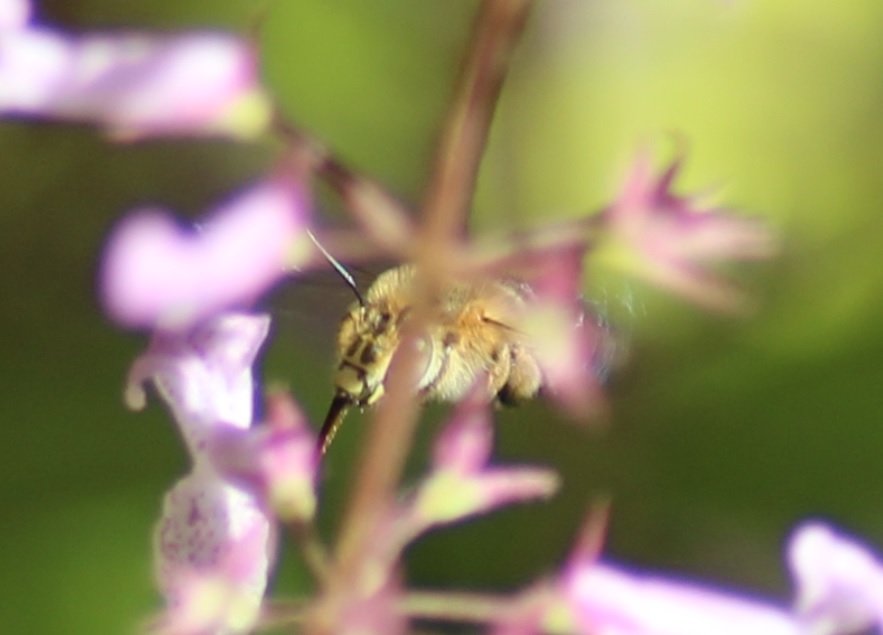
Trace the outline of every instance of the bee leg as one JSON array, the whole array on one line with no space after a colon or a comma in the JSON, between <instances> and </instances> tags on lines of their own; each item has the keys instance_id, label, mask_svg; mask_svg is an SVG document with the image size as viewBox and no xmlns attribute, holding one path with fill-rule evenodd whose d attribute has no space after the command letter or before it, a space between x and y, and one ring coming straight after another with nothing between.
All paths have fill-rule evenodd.
<instances>
[{"instance_id":1,"label":"bee leg","mask_svg":"<svg viewBox=\"0 0 883 635\"><path fill-rule=\"evenodd\" d=\"M500 392L504 387L508 381L510 376L512 359L509 346L504 343L500 343L486 353L489 363L486 368L487 372L488 388L489 395L498 401Z\"/></svg>"},{"instance_id":2,"label":"bee leg","mask_svg":"<svg viewBox=\"0 0 883 635\"><path fill-rule=\"evenodd\" d=\"M535 359L521 347L517 345L513 345L509 348L510 360L508 377L497 393L497 399L503 406L515 406L536 396L542 386L542 373Z\"/></svg>"}]
</instances>

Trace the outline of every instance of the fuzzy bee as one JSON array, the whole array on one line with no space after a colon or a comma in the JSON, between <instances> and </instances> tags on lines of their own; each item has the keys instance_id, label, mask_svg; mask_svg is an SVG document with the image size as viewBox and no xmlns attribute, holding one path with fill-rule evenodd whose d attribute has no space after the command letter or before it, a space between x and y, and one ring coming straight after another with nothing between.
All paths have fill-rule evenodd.
<instances>
[{"instance_id":1,"label":"fuzzy bee","mask_svg":"<svg viewBox=\"0 0 883 635\"><path fill-rule=\"evenodd\" d=\"M525 334L517 328L520 317L535 298L530 284L514 279L489 277L476 279L447 281L431 301L429 319L416 340L419 372L415 386L423 400L455 401L465 396L481 375L487 378L489 393L501 404L512 405L537 396L544 382L540 364ZM358 298L342 321L337 338L338 363L333 378L335 394L320 432L319 445L322 454L328 449L349 408L373 405L383 396L390 363L397 348L403 340L403 333L417 300L415 284L417 273L413 265L404 265L388 270L380 275L362 297L346 273L338 269L350 283Z\"/></svg>"}]
</instances>

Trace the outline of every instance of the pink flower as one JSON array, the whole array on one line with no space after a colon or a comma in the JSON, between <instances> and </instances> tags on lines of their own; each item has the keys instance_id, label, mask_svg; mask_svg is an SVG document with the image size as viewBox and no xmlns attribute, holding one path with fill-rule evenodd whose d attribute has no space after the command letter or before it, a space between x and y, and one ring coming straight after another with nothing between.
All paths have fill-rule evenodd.
<instances>
[{"instance_id":1,"label":"pink flower","mask_svg":"<svg viewBox=\"0 0 883 635\"><path fill-rule=\"evenodd\" d=\"M33 27L5 33L0 38L0 113L95 123L116 137L131 138L168 134L254 136L268 126L270 110L269 101L259 84L252 48L233 36L217 33L198 33L170 36L158 36L134 34L67 36L43 28ZM19 26L23 18L21 4L6 0L4 22Z\"/></svg>"},{"instance_id":2,"label":"pink flower","mask_svg":"<svg viewBox=\"0 0 883 635\"><path fill-rule=\"evenodd\" d=\"M791 539L788 549L788 559L796 587L796 611L803 621L812 627L812 633L853 633L876 627L878 632L883 632L883 563L865 546L819 523L807 523L797 529Z\"/></svg>"},{"instance_id":3,"label":"pink flower","mask_svg":"<svg viewBox=\"0 0 883 635\"><path fill-rule=\"evenodd\" d=\"M601 386L601 376L613 352L613 338L581 300L584 247L556 248L541 254L533 259L530 281L535 297L526 310L519 326L527 335L542 369L547 394L574 415L597 414L604 409L605 401Z\"/></svg>"},{"instance_id":4,"label":"pink flower","mask_svg":"<svg viewBox=\"0 0 883 635\"><path fill-rule=\"evenodd\" d=\"M609 233L606 256L621 268L634 273L661 287L674 291L691 300L718 308L735 308L741 297L728 283L707 269L709 264L738 260L754 260L769 257L775 251L770 232L756 220L736 217L721 210L699 208L693 199L672 194L671 186L681 167L681 159L676 160L657 180L651 175L649 157L641 155L636 162L618 201L602 214Z\"/></svg>"},{"instance_id":5,"label":"pink flower","mask_svg":"<svg viewBox=\"0 0 883 635\"><path fill-rule=\"evenodd\" d=\"M883 565L867 548L852 540L842 537L823 525L812 523L797 529L789 547L789 560L797 591L797 610L790 611L761 600L664 577L630 572L597 560L595 554L579 547L556 584L559 591L556 595L543 586L529 592L526 598L536 600L531 604L522 598L520 606L537 606L539 600L546 603L542 612L528 614L520 621L509 620L499 632L535 633L541 625L558 624L558 629L590 634L621 635L743 635L848 635L872 628L883 629Z\"/></svg>"},{"instance_id":6,"label":"pink flower","mask_svg":"<svg viewBox=\"0 0 883 635\"><path fill-rule=\"evenodd\" d=\"M194 469L166 495L163 514L156 532L155 555L157 580L168 606L164 629L170 633L239 632L248 628L257 617L275 547L275 529L260 500L251 491L236 485L217 470L210 451L216 439L232 430L245 431L252 423L253 378L251 367L270 326L268 317L226 313L184 332L156 331L147 352L135 361L128 377L127 402L134 408L144 407L144 382L152 381L172 412L188 445Z\"/></svg>"},{"instance_id":7,"label":"pink flower","mask_svg":"<svg viewBox=\"0 0 883 635\"><path fill-rule=\"evenodd\" d=\"M269 330L269 317L226 313L189 331L175 332L155 331L148 350L132 364L127 382L126 402L133 409L143 408L145 401L143 383L152 381L174 415L194 461L210 463L207 451L209 439L219 430L227 428L246 429L252 425L253 379L251 367Z\"/></svg>"},{"instance_id":8,"label":"pink flower","mask_svg":"<svg viewBox=\"0 0 883 635\"><path fill-rule=\"evenodd\" d=\"M163 514L155 535L156 571L157 581L167 603L167 610L160 623L160 632L178 635L197 635L247 632L258 618L269 571L275 556L276 538L274 526L250 494L218 479L216 475L204 469L197 469L177 483L165 498Z\"/></svg>"},{"instance_id":9,"label":"pink flower","mask_svg":"<svg viewBox=\"0 0 883 635\"><path fill-rule=\"evenodd\" d=\"M101 291L105 307L112 317L126 326L183 329L224 309L248 304L293 268L305 264L313 252L307 237L307 204L298 183L279 177L260 182L209 214L195 229L182 230L168 214L154 210L140 210L132 213L115 228L107 244L101 268Z\"/></svg>"},{"instance_id":10,"label":"pink flower","mask_svg":"<svg viewBox=\"0 0 883 635\"><path fill-rule=\"evenodd\" d=\"M264 424L250 431L230 430L215 437L209 448L214 466L223 474L235 481L248 484L254 491L259 492L267 507L273 509L281 520L288 522L307 522L312 520L317 505L315 489L319 460L316 450L316 437L293 398L286 392L277 390L269 394L267 401L267 412Z\"/></svg>"},{"instance_id":11,"label":"pink flower","mask_svg":"<svg viewBox=\"0 0 883 635\"><path fill-rule=\"evenodd\" d=\"M607 635L717 635L810 635L789 612L769 604L690 584L651 576L635 574L597 562L574 563L565 576L563 590L574 613L581 633L603 633Z\"/></svg>"},{"instance_id":12,"label":"pink flower","mask_svg":"<svg viewBox=\"0 0 883 635\"><path fill-rule=\"evenodd\" d=\"M10 31L22 29L28 24L30 18L31 10L30 2L27 0L0 0L0 38L8 36L3 31Z\"/></svg>"},{"instance_id":13,"label":"pink flower","mask_svg":"<svg viewBox=\"0 0 883 635\"><path fill-rule=\"evenodd\" d=\"M492 424L487 405L474 398L468 398L456 407L456 411L437 439L433 451L433 465L430 473L416 489L402 519L402 533L406 542L431 527L451 523L513 503L550 496L558 488L558 478L554 471L542 468L526 467L492 467L488 465L492 446Z\"/></svg>"}]
</instances>

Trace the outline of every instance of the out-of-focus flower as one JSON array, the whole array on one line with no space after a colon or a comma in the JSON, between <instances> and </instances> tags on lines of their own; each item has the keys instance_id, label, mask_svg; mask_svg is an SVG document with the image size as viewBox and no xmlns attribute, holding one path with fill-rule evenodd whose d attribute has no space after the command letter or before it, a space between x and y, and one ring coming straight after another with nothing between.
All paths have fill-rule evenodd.
<instances>
[{"instance_id":1,"label":"out-of-focus flower","mask_svg":"<svg viewBox=\"0 0 883 635\"><path fill-rule=\"evenodd\" d=\"M0 113L32 117L67 120L97 124L117 138L131 139L159 135L223 135L239 137L252 137L266 129L270 119L270 102L259 83L255 56L248 44L230 35L209 32L167 36L133 34L68 36L38 27L1 33L0 42ZM15 25L22 21L21 3L6 0L4 22Z\"/></svg>"},{"instance_id":2,"label":"out-of-focus flower","mask_svg":"<svg viewBox=\"0 0 883 635\"><path fill-rule=\"evenodd\" d=\"M207 453L209 438L219 430L232 428L247 429L252 424L253 390L252 365L269 329L269 318L263 315L225 314L200 325L192 330L179 332L155 331L148 350L133 363L127 382L126 402L133 409L143 408L145 401L143 383L152 381L172 412L186 442L192 459L196 462L211 463Z\"/></svg>"},{"instance_id":3,"label":"out-of-focus flower","mask_svg":"<svg viewBox=\"0 0 883 635\"><path fill-rule=\"evenodd\" d=\"M200 465L191 474L179 481L166 497L163 514L155 535L156 573L159 586L166 600L167 610L160 624L160 632L178 635L199 635L248 632L258 618L268 573L275 555L275 528L251 494L221 480Z\"/></svg>"},{"instance_id":4,"label":"out-of-focus flower","mask_svg":"<svg viewBox=\"0 0 883 635\"><path fill-rule=\"evenodd\" d=\"M841 535L821 523L807 523L796 530L789 543L788 560L796 588L796 610L798 615L810 628L812 633L854 633L864 631L874 626L878 632L883 632L883 564L868 548L856 541Z\"/></svg>"},{"instance_id":5,"label":"out-of-focus flower","mask_svg":"<svg viewBox=\"0 0 883 635\"><path fill-rule=\"evenodd\" d=\"M518 328L526 333L543 372L546 394L576 415L597 414L604 409L605 402L600 379L603 368L609 361L613 345L610 335L581 300L582 276L584 247L568 247L545 252L534 258L530 279L535 299L528 307Z\"/></svg>"},{"instance_id":6,"label":"out-of-focus flower","mask_svg":"<svg viewBox=\"0 0 883 635\"><path fill-rule=\"evenodd\" d=\"M730 309L738 307L741 297L735 289L721 277L709 270L709 266L730 261L763 259L773 254L774 244L769 230L755 219L741 218L719 209L702 209L693 199L675 195L671 188L683 162L679 158L657 179L652 175L649 157L641 154L636 161L618 200L603 212L602 219L606 226L603 256L612 264L693 301L714 307Z\"/></svg>"},{"instance_id":7,"label":"out-of-focus flower","mask_svg":"<svg viewBox=\"0 0 883 635\"><path fill-rule=\"evenodd\" d=\"M30 2L27 0L0 0L0 50L2 50L2 38L8 36L6 32L21 29L27 25L30 18L31 10Z\"/></svg>"},{"instance_id":8,"label":"out-of-focus flower","mask_svg":"<svg viewBox=\"0 0 883 635\"><path fill-rule=\"evenodd\" d=\"M303 266L314 254L307 234L308 210L304 194L299 184L288 178L278 176L256 184L211 213L194 229L184 230L167 214L154 210L134 211L117 226L107 244L101 268L101 293L107 312L123 325L181 330L224 309L248 304L292 268Z\"/></svg>"},{"instance_id":9,"label":"out-of-focus flower","mask_svg":"<svg viewBox=\"0 0 883 635\"><path fill-rule=\"evenodd\" d=\"M252 492L233 483L216 469L210 450L216 438L232 430L244 431L252 424L253 379L251 366L269 329L268 317L226 313L184 332L156 331L147 352L135 361L129 375L127 403L136 408L144 405L143 383L152 381L172 412L185 439L194 464L191 472L168 493L156 535L155 562L158 582L169 609L164 627L168 633L236 633L247 629L257 617L275 547L275 529L260 500Z\"/></svg>"},{"instance_id":10,"label":"out-of-focus flower","mask_svg":"<svg viewBox=\"0 0 883 635\"><path fill-rule=\"evenodd\" d=\"M607 635L721 635L810 635L789 612L769 604L677 581L630 573L608 565L595 562L583 562L572 565L563 582L563 590L576 618L580 633L603 633Z\"/></svg>"},{"instance_id":11,"label":"out-of-focus flower","mask_svg":"<svg viewBox=\"0 0 883 635\"><path fill-rule=\"evenodd\" d=\"M590 517L587 527L559 578L553 584L558 593L545 593L548 605L540 623L547 625L554 624L560 631L590 634L621 635L734 635L802 635L800 623L787 611L766 603L676 580L633 573L600 561L601 539L595 518Z\"/></svg>"},{"instance_id":12,"label":"out-of-focus flower","mask_svg":"<svg viewBox=\"0 0 883 635\"><path fill-rule=\"evenodd\" d=\"M487 405L475 398L468 398L457 407L454 414L435 442L433 453L433 463L430 473L414 492L412 501L403 517L403 534L407 540L434 526L451 523L513 503L550 496L558 488L558 477L553 470L531 467L490 467L488 464L492 447L492 425Z\"/></svg>"},{"instance_id":13,"label":"out-of-focus flower","mask_svg":"<svg viewBox=\"0 0 883 635\"><path fill-rule=\"evenodd\" d=\"M246 432L235 430L216 436L208 449L215 468L234 480L249 485L253 491L260 492L268 507L272 508L281 520L289 522L310 522L317 506L315 489L319 460L316 450L316 438L294 400L286 391L274 390L268 396L264 425Z\"/></svg>"},{"instance_id":14,"label":"out-of-focus flower","mask_svg":"<svg viewBox=\"0 0 883 635\"><path fill-rule=\"evenodd\" d=\"M494 635L532 635L542 632L617 635L771 635L849 635L883 627L883 565L866 547L819 524L811 523L796 530L789 547L789 560L797 592L797 610L788 610L762 600L665 577L636 573L598 560L598 541L581 541L559 577L530 587L514 599L495 624Z\"/></svg>"}]
</instances>

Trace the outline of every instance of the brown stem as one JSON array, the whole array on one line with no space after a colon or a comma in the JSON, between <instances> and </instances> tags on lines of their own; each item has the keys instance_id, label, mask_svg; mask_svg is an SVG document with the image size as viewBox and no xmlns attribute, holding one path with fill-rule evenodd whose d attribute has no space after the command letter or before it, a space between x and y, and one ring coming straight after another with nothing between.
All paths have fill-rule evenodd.
<instances>
[{"instance_id":1,"label":"brown stem","mask_svg":"<svg viewBox=\"0 0 883 635\"><path fill-rule=\"evenodd\" d=\"M305 624L310 606L307 601L303 600L264 600L262 607L261 616L253 632L277 631L283 628Z\"/></svg>"},{"instance_id":2,"label":"brown stem","mask_svg":"<svg viewBox=\"0 0 883 635\"><path fill-rule=\"evenodd\" d=\"M438 244L457 235L473 188L477 166L484 148L493 110L507 67L508 60L526 15L530 0L485 0L476 18L472 40L454 102L445 127L426 199L424 212L426 244ZM416 402L409 392L411 369L405 354L390 369L391 389L379 406L373 419L364 456L350 506L344 522L339 554L339 572L346 580L358 567L360 555L365 553L377 521L389 507L410 445L416 420Z\"/></svg>"},{"instance_id":3,"label":"brown stem","mask_svg":"<svg viewBox=\"0 0 883 635\"><path fill-rule=\"evenodd\" d=\"M476 170L484 149L493 112L512 50L524 23L530 0L484 0L475 22L470 45L451 109L446 121L425 200L418 264L422 266L428 295L435 286L442 270L438 265L445 244L450 245L460 236L474 187ZM374 543L378 538L384 520L393 509L395 492L415 430L418 405L412 383L417 359L409 345L420 326L428 317L428 301L423 308L418 306L390 367L386 394L373 415L350 503L345 515L337 548L335 567L327 588L326 603L331 609L361 583L365 573L378 556ZM309 631L320 633L332 628L329 615L317 617Z\"/></svg>"},{"instance_id":4,"label":"brown stem","mask_svg":"<svg viewBox=\"0 0 883 635\"><path fill-rule=\"evenodd\" d=\"M463 234L480 162L486 143L495 107L514 47L523 29L531 2L527 0L485 0L475 21L469 50L462 69L453 104L445 123L433 171L424 202L424 230L430 244L449 243Z\"/></svg>"},{"instance_id":5,"label":"brown stem","mask_svg":"<svg viewBox=\"0 0 883 635\"><path fill-rule=\"evenodd\" d=\"M380 246L387 256L394 254L402 258L409 258L411 254L402 251L402 246L410 244L413 231L412 214L395 197L374 181L353 171L338 158L334 156L322 142L284 118L281 112L276 112L273 129L287 143L289 152L294 155L293 163L307 165L313 174L319 177L339 196L374 246ZM359 251L359 247L353 244L347 254ZM361 236L361 246L365 243L365 236Z\"/></svg>"}]
</instances>

